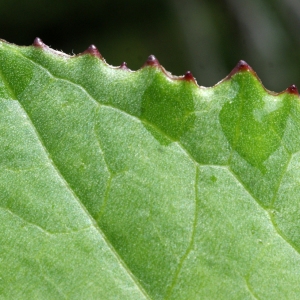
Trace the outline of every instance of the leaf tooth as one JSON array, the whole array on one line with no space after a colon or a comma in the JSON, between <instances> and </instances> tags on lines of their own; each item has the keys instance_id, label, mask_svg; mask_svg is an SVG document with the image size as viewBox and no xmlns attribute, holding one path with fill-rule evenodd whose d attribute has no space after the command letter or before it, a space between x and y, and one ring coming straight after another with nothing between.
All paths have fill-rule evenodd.
<instances>
[{"instance_id":1,"label":"leaf tooth","mask_svg":"<svg viewBox=\"0 0 300 300\"><path fill-rule=\"evenodd\" d=\"M124 62L120 65L119 69L128 70L130 69L127 67L127 64L128 63Z\"/></svg>"},{"instance_id":2,"label":"leaf tooth","mask_svg":"<svg viewBox=\"0 0 300 300\"><path fill-rule=\"evenodd\" d=\"M55 50L51 48L44 43L43 42L39 37L36 37L34 40L33 45L32 43L33 47L43 49L41 50L46 50L56 55L62 56L66 58L69 58L70 56L60 51Z\"/></svg>"},{"instance_id":3,"label":"leaf tooth","mask_svg":"<svg viewBox=\"0 0 300 300\"><path fill-rule=\"evenodd\" d=\"M187 71L183 77L180 79L187 81L193 82L196 83L196 81L193 75L190 71Z\"/></svg>"},{"instance_id":4,"label":"leaf tooth","mask_svg":"<svg viewBox=\"0 0 300 300\"><path fill-rule=\"evenodd\" d=\"M257 76L253 69L244 61L242 60L240 60L236 66L234 68L229 74L226 78L227 79L229 79L236 74L240 72L244 72L247 71L252 73L256 76Z\"/></svg>"},{"instance_id":5,"label":"leaf tooth","mask_svg":"<svg viewBox=\"0 0 300 300\"><path fill-rule=\"evenodd\" d=\"M296 85L292 84L294 85L289 86L286 90L286 92L292 94L299 95L298 88L297 89Z\"/></svg>"},{"instance_id":6,"label":"leaf tooth","mask_svg":"<svg viewBox=\"0 0 300 300\"><path fill-rule=\"evenodd\" d=\"M93 56L97 57L101 59L103 59L103 58L99 51L95 45L91 44L85 51L80 54L83 55L89 54Z\"/></svg>"},{"instance_id":7,"label":"leaf tooth","mask_svg":"<svg viewBox=\"0 0 300 300\"><path fill-rule=\"evenodd\" d=\"M150 55L147 59L145 63L142 67L151 66L157 67L161 67L160 63L159 62L155 56L154 55Z\"/></svg>"},{"instance_id":8,"label":"leaf tooth","mask_svg":"<svg viewBox=\"0 0 300 300\"><path fill-rule=\"evenodd\" d=\"M42 48L46 48L47 46L48 45L44 44L42 40L38 37L37 37L34 39L33 46Z\"/></svg>"}]
</instances>

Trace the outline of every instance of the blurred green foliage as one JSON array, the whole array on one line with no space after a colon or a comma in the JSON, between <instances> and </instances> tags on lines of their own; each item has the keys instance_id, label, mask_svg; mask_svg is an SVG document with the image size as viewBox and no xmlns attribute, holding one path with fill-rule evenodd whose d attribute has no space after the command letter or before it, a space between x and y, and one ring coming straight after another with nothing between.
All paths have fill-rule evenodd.
<instances>
[{"instance_id":1,"label":"blurred green foliage","mask_svg":"<svg viewBox=\"0 0 300 300\"><path fill-rule=\"evenodd\" d=\"M91 44L95 44L110 65L119 65L125 60L131 69L135 70L139 68L150 54L154 54L166 69L176 75L182 75L188 70L192 71L199 85L210 86L224 78L240 59L246 60L258 74L266 88L279 92L293 83L300 85L300 37L298 33L300 28L300 2L295 0L247 0L243 1L233 0L188 0L184 1L174 0L161 1L157 0L141 1L142 0L112 1L104 0L100 1L84 0L30 0L26 1L14 0L0 0L0 38L21 45L29 45L37 35L47 44L54 48L70 54L82 52Z\"/></svg>"}]
</instances>

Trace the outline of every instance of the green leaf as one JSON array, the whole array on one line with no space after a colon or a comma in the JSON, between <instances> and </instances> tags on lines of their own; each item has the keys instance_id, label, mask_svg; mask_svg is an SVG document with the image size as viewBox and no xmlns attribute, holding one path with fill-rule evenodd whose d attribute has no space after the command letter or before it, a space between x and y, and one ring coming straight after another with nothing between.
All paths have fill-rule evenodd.
<instances>
[{"instance_id":1,"label":"green leaf","mask_svg":"<svg viewBox=\"0 0 300 300\"><path fill-rule=\"evenodd\" d=\"M1 41L0 49L0 298L7 299L272 299L298 299L300 294L300 108L299 97L294 86L277 95L266 91L252 69L242 61L225 80L210 88L197 87L190 73L177 79L165 71L154 57L150 57L145 66L136 72L108 66L93 46L81 55L71 57L53 50L36 40L34 46L20 47Z\"/></svg>"}]
</instances>

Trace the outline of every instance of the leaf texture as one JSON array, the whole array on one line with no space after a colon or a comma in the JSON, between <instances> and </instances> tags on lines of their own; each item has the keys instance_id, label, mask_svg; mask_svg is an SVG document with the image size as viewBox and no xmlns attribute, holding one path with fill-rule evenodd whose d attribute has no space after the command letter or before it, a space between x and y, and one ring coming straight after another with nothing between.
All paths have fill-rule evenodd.
<instances>
[{"instance_id":1,"label":"leaf texture","mask_svg":"<svg viewBox=\"0 0 300 300\"><path fill-rule=\"evenodd\" d=\"M275 95L265 90L253 70L242 63L224 80L211 88L199 87L189 76L174 78L157 63L148 63L136 72L107 65L95 49L73 57L54 51L43 44L27 47L20 47L1 41L0 49L0 297L7 299L269 299L298 299L300 292L300 151L300 111L299 98L294 87Z\"/></svg>"}]
</instances>

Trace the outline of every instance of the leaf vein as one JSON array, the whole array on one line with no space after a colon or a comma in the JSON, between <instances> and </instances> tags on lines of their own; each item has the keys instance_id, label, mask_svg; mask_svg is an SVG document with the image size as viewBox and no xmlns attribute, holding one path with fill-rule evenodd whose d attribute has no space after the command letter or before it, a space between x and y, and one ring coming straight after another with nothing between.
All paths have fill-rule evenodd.
<instances>
[{"instance_id":1,"label":"leaf vein","mask_svg":"<svg viewBox=\"0 0 300 300\"><path fill-rule=\"evenodd\" d=\"M155 125L146 120L142 120L136 116L133 115L123 110L112 105L102 103L97 100L81 85L70 80L53 75L49 70L40 64L27 57L23 54L20 54L25 58L29 60L34 64L45 70L46 72L54 78L65 81L75 86L81 90L96 104L102 106L111 108L135 119L142 123L149 125L162 134L167 138L178 145L185 154L195 163L200 166L203 166L195 160L195 159L180 142L173 139ZM251 197L269 216L272 225L275 230L280 237L288 244L300 255L300 250L290 241L285 236L279 229L277 225L273 219L273 217L267 209L254 195L245 185L236 173L229 166L215 165L211 165L207 164L207 166L215 166L224 167L230 171L230 172L237 181ZM280 187L283 176L288 167L289 163L288 162L278 183L278 186L275 193L276 195ZM181 262L178 264L181 265L191 249L191 242L188 249L183 256ZM236 141L239 135L238 131L239 129L237 125L236 132ZM229 160L229 165L232 158L232 150ZM243 111L243 102L239 110ZM114 248L110 245L106 239L105 239L112 249ZM125 269L128 269L124 262ZM181 268L179 265L178 274ZM176 278L172 279L175 283ZM146 293L145 291L145 296L149 297ZM116 250L114 251L118 257ZM101 229L96 225L100 231ZM239 116L241 118L241 112ZM78 201L81 203L78 198L77 196ZM170 294L172 287L169 293Z\"/></svg>"},{"instance_id":2,"label":"leaf vein","mask_svg":"<svg viewBox=\"0 0 300 300\"><path fill-rule=\"evenodd\" d=\"M196 232L197 221L198 213L198 197L197 186L199 175L199 170L197 164L196 166L195 175L194 194L195 192L194 203L195 207L193 224L192 228L192 232L188 247L187 248L185 252L181 258L173 277L171 284L168 289L166 295L165 300L169 299L175 286L179 276L181 270L185 261L192 250L193 248Z\"/></svg>"},{"instance_id":3,"label":"leaf vein","mask_svg":"<svg viewBox=\"0 0 300 300\"><path fill-rule=\"evenodd\" d=\"M245 279L247 289L250 294L254 299L259 300L259 299L255 294L250 284L251 283L249 283L247 278L243 278Z\"/></svg>"},{"instance_id":4,"label":"leaf vein","mask_svg":"<svg viewBox=\"0 0 300 300\"><path fill-rule=\"evenodd\" d=\"M229 167L228 169L229 171L233 176L236 180L244 189L257 204L268 214L270 221L270 222L278 235L281 238L291 247L298 253L296 254L300 254L300 249L297 248L292 241L289 240L278 227L275 221L274 220L273 216L269 210L265 207L262 204L253 194L243 183L240 179L237 174L235 174Z\"/></svg>"},{"instance_id":5,"label":"leaf vein","mask_svg":"<svg viewBox=\"0 0 300 300\"><path fill-rule=\"evenodd\" d=\"M64 177L52 159L50 154L48 150L44 144L42 139L37 129L29 115L21 103L8 83L0 69L0 75L3 79L3 81L9 92L12 99L17 100L27 117L44 151L52 165L58 176L61 179L65 186L80 206L83 212L87 215L94 227L102 238L117 260L122 268L126 271L128 276L130 277L137 287L139 289L146 299L151 299L137 279L130 270L126 264L112 245L104 233L96 222L96 221L90 214L86 208L82 203L79 198Z\"/></svg>"},{"instance_id":6,"label":"leaf vein","mask_svg":"<svg viewBox=\"0 0 300 300\"><path fill-rule=\"evenodd\" d=\"M198 164L201 165L195 159L182 144L180 141L175 140L168 135L156 126L148 121L144 119L141 119L125 111L110 104L105 104L94 98L83 86L68 79L62 78L59 77L51 73L47 68L36 62L30 58L27 57L23 54L19 54L23 57L28 60L35 65L47 72L48 75L58 80L64 81L69 83L78 88L85 93L92 102L97 105L110 108L115 110L127 116L129 116L137 120L142 123L149 125L159 132L160 133L166 138L173 142L178 144L178 145L181 149L193 162Z\"/></svg>"}]
</instances>

